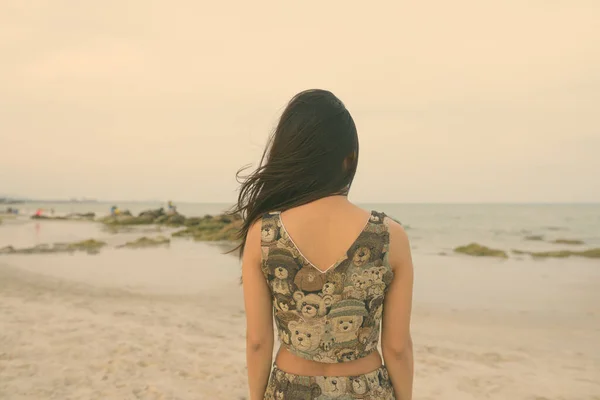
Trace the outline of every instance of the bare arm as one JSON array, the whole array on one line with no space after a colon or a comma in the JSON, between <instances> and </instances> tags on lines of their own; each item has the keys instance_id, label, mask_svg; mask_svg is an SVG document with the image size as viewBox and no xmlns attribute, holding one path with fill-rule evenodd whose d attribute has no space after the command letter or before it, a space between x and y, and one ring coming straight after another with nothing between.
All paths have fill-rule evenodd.
<instances>
[{"instance_id":1,"label":"bare arm","mask_svg":"<svg viewBox=\"0 0 600 400\"><path fill-rule=\"evenodd\" d=\"M394 277L385 298L382 328L382 349L384 360L390 375L396 398L400 400L412 400L413 375L413 358L412 341L410 331L410 324L412 304L413 282L413 266L409 240L403 228L397 222L389 221L390 240L389 261L394 273Z\"/></svg>"},{"instance_id":2,"label":"bare arm","mask_svg":"<svg viewBox=\"0 0 600 400\"><path fill-rule=\"evenodd\" d=\"M247 326L246 327L246 350L248 377L250 392L250 400L259 400L263 399L270 374L274 341L274 335L272 309L272 300L269 288L261 270L261 252L260 221L251 227L247 236L245 249L242 261L242 273L245 309Z\"/></svg>"}]
</instances>

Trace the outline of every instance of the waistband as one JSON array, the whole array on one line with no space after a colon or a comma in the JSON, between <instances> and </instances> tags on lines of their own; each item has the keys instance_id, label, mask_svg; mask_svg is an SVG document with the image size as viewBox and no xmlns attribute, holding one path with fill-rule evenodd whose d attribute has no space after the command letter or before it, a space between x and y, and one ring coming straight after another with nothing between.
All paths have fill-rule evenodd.
<instances>
[{"instance_id":1,"label":"waistband","mask_svg":"<svg viewBox=\"0 0 600 400\"><path fill-rule=\"evenodd\" d=\"M299 375L286 372L280 369L274 361L272 367L272 376L275 372L281 376L283 376L294 379L299 378L315 378L318 376L303 375ZM363 374L357 375L339 376L335 376L337 378L348 378L360 376L376 375L379 374L383 376L387 379L389 379L387 369L385 365L382 365L378 368L370 372ZM333 378L334 376L328 376L328 378Z\"/></svg>"},{"instance_id":2,"label":"waistband","mask_svg":"<svg viewBox=\"0 0 600 400\"><path fill-rule=\"evenodd\" d=\"M275 393L278 389L282 394L287 393L298 393L306 391L308 393L318 393L324 395L340 395L345 394L353 396L360 395L378 395L377 399L393 399L393 391L387 368L383 365L375 370L364 374L352 376L306 376L293 374L280 370L274 362L269 386Z\"/></svg>"}]
</instances>

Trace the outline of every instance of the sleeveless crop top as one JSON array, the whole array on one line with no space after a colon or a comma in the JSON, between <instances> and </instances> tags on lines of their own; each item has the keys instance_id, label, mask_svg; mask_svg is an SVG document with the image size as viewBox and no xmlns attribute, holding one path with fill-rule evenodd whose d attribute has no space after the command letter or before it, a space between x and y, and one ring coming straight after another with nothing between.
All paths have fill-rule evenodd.
<instances>
[{"instance_id":1,"label":"sleeveless crop top","mask_svg":"<svg viewBox=\"0 0 600 400\"><path fill-rule=\"evenodd\" d=\"M280 343L292 353L305 359L327 363L346 362L365 357L377 348L385 294L394 275L388 262L389 236L388 226L384 222L385 214L372 211L369 221L344 256L323 273L304 257L286 231L278 211L263 215L261 231L262 269L271 291L274 310L274 316Z\"/></svg>"}]
</instances>

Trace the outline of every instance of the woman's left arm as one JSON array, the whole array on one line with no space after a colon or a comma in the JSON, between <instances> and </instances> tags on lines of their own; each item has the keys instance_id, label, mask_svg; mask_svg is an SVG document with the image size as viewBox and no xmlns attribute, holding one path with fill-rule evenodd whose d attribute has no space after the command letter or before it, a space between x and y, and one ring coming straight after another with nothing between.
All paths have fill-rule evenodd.
<instances>
[{"instance_id":1,"label":"woman's left arm","mask_svg":"<svg viewBox=\"0 0 600 400\"><path fill-rule=\"evenodd\" d=\"M249 229L246 241L242 262L242 274L246 320L246 352L249 388L250 388L250 400L262 400L268 383L271 369L274 341L274 335L272 301L271 293L261 269L261 219Z\"/></svg>"}]
</instances>

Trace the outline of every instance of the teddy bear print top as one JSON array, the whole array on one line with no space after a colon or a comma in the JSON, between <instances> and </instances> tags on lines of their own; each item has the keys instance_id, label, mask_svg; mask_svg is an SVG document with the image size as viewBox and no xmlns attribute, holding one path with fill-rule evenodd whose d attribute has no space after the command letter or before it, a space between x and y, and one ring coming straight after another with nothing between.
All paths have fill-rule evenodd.
<instances>
[{"instance_id":1,"label":"teddy bear print top","mask_svg":"<svg viewBox=\"0 0 600 400\"><path fill-rule=\"evenodd\" d=\"M263 216L261 229L262 271L268 283L273 297L274 315L280 343L296 356L315 361L329 363L347 362L364 357L377 348L384 296L393 277L393 273L388 263L389 233L387 226L384 222L385 214L373 211L363 230L342 258L325 271L319 270L304 257L286 231L278 211Z\"/></svg>"}]
</instances>

